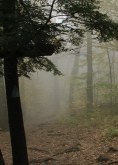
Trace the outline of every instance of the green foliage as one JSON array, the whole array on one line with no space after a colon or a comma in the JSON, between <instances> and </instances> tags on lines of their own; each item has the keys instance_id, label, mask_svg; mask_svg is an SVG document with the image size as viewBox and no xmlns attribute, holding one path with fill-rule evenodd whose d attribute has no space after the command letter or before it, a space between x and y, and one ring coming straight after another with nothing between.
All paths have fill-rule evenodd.
<instances>
[{"instance_id":1,"label":"green foliage","mask_svg":"<svg viewBox=\"0 0 118 165\"><path fill-rule=\"evenodd\" d=\"M45 57L43 56L48 56L53 54L61 45L60 45L56 43L55 45L55 41L56 35L60 34L58 30L57 32L57 25L55 24L50 24L48 21L46 24L46 20L48 20L49 14L49 12L47 12L47 9L43 7L43 4L39 6L36 1L32 3L28 1L20 1L16 4L15 17L11 14L11 16L9 12L5 15L3 13L3 19L6 24L4 29L4 22L1 27L0 36L0 57L3 58L8 54L12 55L18 58L19 63L18 66L18 72L19 76L23 75L24 76L29 77L30 73L36 71L36 69L42 69L47 71L51 71L55 74L61 75L61 73L51 61ZM9 27L11 23L13 27L12 31L4 32L7 26ZM15 23L11 22L11 17L13 17L15 21ZM3 75L2 69L0 67L0 75ZM8 8L9 11L9 7L6 6L6 10ZM26 58L23 57L28 57Z\"/></svg>"},{"instance_id":2,"label":"green foliage","mask_svg":"<svg viewBox=\"0 0 118 165\"><path fill-rule=\"evenodd\" d=\"M66 15L68 19L67 19L68 21L70 17L70 19L71 24L75 27L73 28L77 27L76 30L76 31L79 30L79 26L77 25L81 24L80 28L83 29L82 26L83 24L87 29L88 30L95 30L97 33L97 38L101 41L106 41L114 39L118 39L118 34L117 32L118 24L114 22L105 14L100 13L99 10L100 6L99 1L94 0L90 0L84 1L86 0L80 0L76 1L76 0L65 1L65 3L64 4L62 0L59 0L60 7L61 6L63 6L64 10L64 14Z\"/></svg>"},{"instance_id":3,"label":"green foliage","mask_svg":"<svg viewBox=\"0 0 118 165\"><path fill-rule=\"evenodd\" d=\"M98 108L93 108L93 111L89 112L85 110L87 109L76 109L76 113L74 110L72 115L72 113L67 115L62 118L61 117L61 122L66 123L72 125L77 125L81 127L83 127L89 129L93 128L98 129L100 128L103 133L104 136L107 137L114 137L118 136L118 128L117 130L118 122L118 114L117 107L100 107Z\"/></svg>"},{"instance_id":4,"label":"green foliage","mask_svg":"<svg viewBox=\"0 0 118 165\"><path fill-rule=\"evenodd\" d=\"M22 75L28 78L30 78L29 72L30 73L34 72L38 69L41 70L44 70L50 72L52 71L54 75L62 75L62 74L57 68L48 58L44 57L37 57L33 58L20 58L19 60L18 69L18 73L20 77Z\"/></svg>"}]
</instances>

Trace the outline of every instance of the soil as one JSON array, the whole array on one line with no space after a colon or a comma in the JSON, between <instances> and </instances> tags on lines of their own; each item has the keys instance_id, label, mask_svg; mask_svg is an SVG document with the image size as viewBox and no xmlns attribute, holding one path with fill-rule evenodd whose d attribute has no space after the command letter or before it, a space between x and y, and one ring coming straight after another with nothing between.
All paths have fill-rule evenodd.
<instances>
[{"instance_id":1,"label":"soil","mask_svg":"<svg viewBox=\"0 0 118 165\"><path fill-rule=\"evenodd\" d=\"M90 129L81 127L79 125L59 124L50 123L46 124L41 124L33 129L28 129L26 130L29 159L30 165L118 165L118 137L117 137L110 139L106 138L102 129L88 128ZM6 165L12 165L11 156L11 150L9 136L9 132L6 132L0 131L0 147L2 151L5 162Z\"/></svg>"}]
</instances>

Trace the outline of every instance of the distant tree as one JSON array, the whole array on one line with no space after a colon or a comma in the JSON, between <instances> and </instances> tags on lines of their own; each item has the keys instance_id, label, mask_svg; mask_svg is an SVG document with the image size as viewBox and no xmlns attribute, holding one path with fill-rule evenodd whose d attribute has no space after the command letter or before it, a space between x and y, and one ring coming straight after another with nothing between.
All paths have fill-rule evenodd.
<instances>
[{"instance_id":1,"label":"distant tree","mask_svg":"<svg viewBox=\"0 0 118 165\"><path fill-rule=\"evenodd\" d=\"M92 36L91 32L87 32L87 108L90 109L92 108L93 104L93 65L92 62L93 64L92 60L93 62L92 57Z\"/></svg>"},{"instance_id":2,"label":"distant tree","mask_svg":"<svg viewBox=\"0 0 118 165\"><path fill-rule=\"evenodd\" d=\"M79 68L79 55L80 57L79 51L75 54L74 61L71 74L70 81L69 97L69 109L71 114L75 113L74 112L74 109L75 105L74 107L75 96L74 98L75 94L75 93L77 89L77 83L76 79L78 78Z\"/></svg>"},{"instance_id":3,"label":"distant tree","mask_svg":"<svg viewBox=\"0 0 118 165\"><path fill-rule=\"evenodd\" d=\"M100 7L100 2L95 0L90 0L84 1L86 0L74 1L67 1L64 4L62 0L59 0L61 8L67 18L62 22L65 24L67 20L67 28L70 28L71 31L76 33L76 37L78 34L78 39L79 41L79 37L83 35L84 33L85 32L92 31L94 35L94 38L98 39L101 42L112 41L110 40L116 39L117 41L118 37L118 34L116 28L118 26L116 22L115 24L107 15L100 12L101 11L99 5ZM92 44L90 34L89 37L87 41L87 49L88 53L87 58L87 64L88 68L87 75L87 103L88 107L92 107L93 101L93 88L92 63ZM68 26L68 21L70 26ZM63 11L63 8L66 9Z\"/></svg>"}]
</instances>

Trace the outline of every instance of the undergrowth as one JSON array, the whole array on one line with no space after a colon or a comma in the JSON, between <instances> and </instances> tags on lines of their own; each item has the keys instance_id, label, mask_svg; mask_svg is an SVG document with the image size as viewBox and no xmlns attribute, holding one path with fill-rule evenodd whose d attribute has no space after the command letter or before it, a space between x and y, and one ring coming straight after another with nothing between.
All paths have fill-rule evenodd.
<instances>
[{"instance_id":1,"label":"undergrowth","mask_svg":"<svg viewBox=\"0 0 118 165\"><path fill-rule=\"evenodd\" d=\"M102 107L104 108L98 107L100 108L93 108L93 110L91 111L87 111L86 109L82 109L77 111L77 109L75 113L72 113L72 110L71 113L61 118L61 122L64 123L72 125L78 125L78 126L90 129L102 129L100 130L104 131L105 136L109 138L113 138L117 136L118 136L118 108L116 107Z\"/></svg>"}]
</instances>

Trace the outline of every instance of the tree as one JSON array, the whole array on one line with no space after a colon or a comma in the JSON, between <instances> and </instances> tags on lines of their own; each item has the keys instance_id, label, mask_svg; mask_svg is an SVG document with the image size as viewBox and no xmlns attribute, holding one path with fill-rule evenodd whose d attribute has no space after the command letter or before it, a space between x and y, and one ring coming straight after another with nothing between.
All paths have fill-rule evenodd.
<instances>
[{"instance_id":1,"label":"tree","mask_svg":"<svg viewBox=\"0 0 118 165\"><path fill-rule=\"evenodd\" d=\"M66 20L68 23L64 24L49 23L52 17L52 13L55 1L53 0L51 5L48 5L48 10L46 6L48 3L41 1L39 7L36 2L30 3L29 1L15 0L11 1L7 0L1 1L0 14L1 23L0 34L0 58L4 58L4 71L6 91L8 109L8 113L10 132L12 148L13 160L13 165L28 165L28 161L27 150L24 127L23 120L20 98L19 91L19 87L18 76L23 75L29 77L28 73L35 71L37 69L43 69L47 71L52 71L56 74L61 74L52 62L43 56L52 55L57 48L60 47L60 44L55 44L54 40L56 35L58 36L63 29L63 33L67 33L70 29L80 35L82 35L83 30L75 28L73 27L78 26L78 23L85 24L86 28L96 30L98 33L98 38L105 41L109 39L118 38L117 30L118 24L109 19L106 15L102 14L97 10L98 8L97 4L95 0L88 0L87 3L83 1L64 1L58 0L59 8L58 6L58 11L69 16ZM74 24L70 19L74 17ZM73 26L67 26L72 22Z\"/></svg>"},{"instance_id":2,"label":"tree","mask_svg":"<svg viewBox=\"0 0 118 165\"><path fill-rule=\"evenodd\" d=\"M74 61L72 69L70 82L69 97L69 105L70 113L74 114L72 113L74 113L73 109L74 111L74 105L73 104L75 103L73 103L75 99L74 98L75 92L77 87L76 83L77 85L76 79L78 75L79 69L79 51L75 54Z\"/></svg>"},{"instance_id":3,"label":"tree","mask_svg":"<svg viewBox=\"0 0 118 165\"><path fill-rule=\"evenodd\" d=\"M35 38L36 34L34 35L33 33L39 32L36 27L37 24L32 22L31 19L28 23L29 17L29 13L24 17L22 16L21 9L23 10L25 6L24 6L23 2L19 2L21 3L17 5L18 8L16 8L16 3L18 1L13 0L11 3L9 0L5 0L7 1L3 1L2 6L3 11L2 12L3 19L2 22L2 28L3 28L1 40L1 58L4 58L4 71L6 91L7 102L8 110L8 114L10 133L12 147L13 161L13 165L28 165L28 159L26 141L23 121L23 117L22 113L20 97L19 90L18 74L22 73L27 76L27 70L33 71L34 67L38 68L39 67L38 62L40 63L40 68L45 68L49 71L53 69L55 73L61 74L60 73L56 68L49 60L45 58L39 59L38 56L51 55L54 51L54 45L50 43L49 43L48 39L49 37L47 35L47 41L42 41L38 43L39 36L40 34L38 34L38 38ZM21 70L18 72L17 68L18 62L18 58L20 58L20 63L21 61L20 66ZM24 59L26 60L21 59L21 57L28 57L28 56L32 58L33 55L33 60L30 60ZM32 33L29 38L28 32L33 29ZM35 66L30 65L34 59L34 65ZM31 8L31 4L28 3L27 6L29 5L29 8ZM28 24L29 26L28 31L24 31L27 30L27 29ZM26 12L26 10L25 9L24 14L25 16ZM43 36L42 39L45 39L45 36ZM23 26L24 24L25 28L23 30ZM23 35L27 35L28 37L24 38L26 37ZM43 29L41 35L42 34L44 30ZM33 45L36 44L35 46Z\"/></svg>"},{"instance_id":4,"label":"tree","mask_svg":"<svg viewBox=\"0 0 118 165\"><path fill-rule=\"evenodd\" d=\"M91 32L87 32L87 107L91 109L93 105L93 73L92 58L92 37Z\"/></svg>"},{"instance_id":5,"label":"tree","mask_svg":"<svg viewBox=\"0 0 118 165\"><path fill-rule=\"evenodd\" d=\"M106 83L106 84L107 91L109 91L106 95L106 99L107 97L110 101L111 102L106 103L111 105L115 103L116 105L117 91L117 74L115 74L116 67L114 66L116 66L117 56L115 56L115 53L117 53L117 46L118 42L115 40L112 41L104 43L101 43L100 46L102 49L106 50L105 53L107 55L108 69L109 70L108 77L108 83ZM117 22L117 18L118 12L117 13L118 5L118 1L114 0L109 1L109 0L108 1L104 0L105 1L101 1L101 7L100 11L103 13L106 12L109 16L111 18L116 22Z\"/></svg>"},{"instance_id":6,"label":"tree","mask_svg":"<svg viewBox=\"0 0 118 165\"><path fill-rule=\"evenodd\" d=\"M66 19L64 22L65 24L65 21L70 22L68 23L72 26L66 26L72 30L75 30L78 35L80 35L86 31L91 30L93 30L97 36L95 37L101 41L106 41L116 39L118 39L117 28L118 24L113 21L105 14L99 12L100 6L99 0L90 0L84 1L86 0L80 0L78 1L74 0L66 1L64 4L62 0L59 0L60 5L62 10L62 13L64 13L66 17ZM64 11L63 9L64 7Z\"/></svg>"},{"instance_id":7,"label":"tree","mask_svg":"<svg viewBox=\"0 0 118 165\"><path fill-rule=\"evenodd\" d=\"M4 131L9 130L8 125L8 119L7 108L5 94L4 84L4 80L3 77L0 77L0 99L1 97L0 102L1 107L0 110L0 129L2 129Z\"/></svg>"},{"instance_id":8,"label":"tree","mask_svg":"<svg viewBox=\"0 0 118 165\"><path fill-rule=\"evenodd\" d=\"M94 37L98 39L100 42L103 41L107 41L115 39L118 39L118 35L116 31L117 23L114 23L106 14L100 13L99 2L99 1L94 0L90 1L92 0L84 1L86 0L74 1L66 1L65 5L61 0L60 0L60 4L65 8L64 13L67 18L66 19L64 22L65 23L66 21L70 21L71 29L71 30L76 32L79 36L83 34L83 32L89 31L93 31ZM93 101L93 90L92 65L92 45L91 38L92 37L88 38L87 51L88 49L87 63L88 67L87 80L87 97L88 107L92 107ZM112 32L112 28L114 29Z\"/></svg>"}]
</instances>

